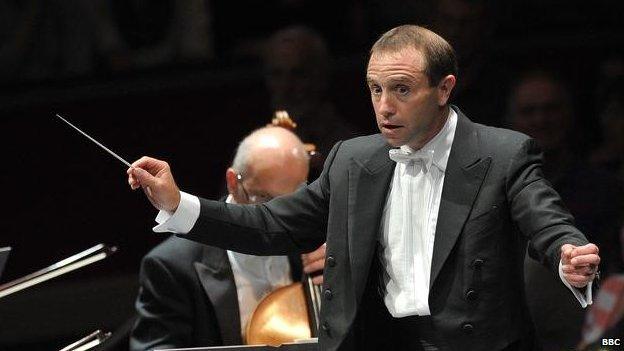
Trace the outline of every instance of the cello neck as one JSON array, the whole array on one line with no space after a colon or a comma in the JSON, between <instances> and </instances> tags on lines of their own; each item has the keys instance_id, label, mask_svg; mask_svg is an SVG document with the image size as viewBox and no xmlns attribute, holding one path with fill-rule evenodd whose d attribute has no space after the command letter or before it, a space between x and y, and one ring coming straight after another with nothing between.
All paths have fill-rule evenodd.
<instances>
[{"instance_id":1,"label":"cello neck","mask_svg":"<svg viewBox=\"0 0 624 351\"><path fill-rule=\"evenodd\" d=\"M303 288L306 300L306 303L308 311L308 317L310 324L311 337L318 337L318 330L320 323L321 294L321 286L316 285L312 282L312 278L309 274L304 274L302 281Z\"/></svg>"}]
</instances>

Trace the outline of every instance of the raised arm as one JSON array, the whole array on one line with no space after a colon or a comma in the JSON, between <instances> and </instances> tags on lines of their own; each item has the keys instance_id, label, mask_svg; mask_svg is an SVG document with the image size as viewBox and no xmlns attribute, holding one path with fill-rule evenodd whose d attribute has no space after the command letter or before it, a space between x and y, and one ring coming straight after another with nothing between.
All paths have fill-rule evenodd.
<instances>
[{"instance_id":1,"label":"raised arm","mask_svg":"<svg viewBox=\"0 0 624 351\"><path fill-rule=\"evenodd\" d=\"M190 231L179 236L192 240L219 247L249 254L270 255L308 252L317 248L325 241L330 191L329 170L341 143L337 143L328 155L322 174L316 181L292 194L279 197L261 205L239 205L203 199L199 199L200 209L198 217ZM166 162L148 157L144 157L134 163L128 171L128 182L132 189L142 188L154 207L172 214L178 210L181 196L170 169Z\"/></svg>"}]
</instances>

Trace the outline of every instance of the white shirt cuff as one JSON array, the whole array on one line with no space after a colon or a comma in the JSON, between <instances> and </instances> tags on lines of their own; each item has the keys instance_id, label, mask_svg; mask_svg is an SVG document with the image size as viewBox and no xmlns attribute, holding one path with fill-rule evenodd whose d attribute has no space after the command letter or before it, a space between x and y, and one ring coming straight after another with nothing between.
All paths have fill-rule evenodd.
<instances>
[{"instance_id":1,"label":"white shirt cuff","mask_svg":"<svg viewBox=\"0 0 624 351\"><path fill-rule=\"evenodd\" d=\"M174 213L168 211L160 210L155 220L159 224L153 227L153 232L169 232L177 234L186 234L192 229L200 214L200 203L198 197L181 191L181 198L178 207Z\"/></svg>"},{"instance_id":2,"label":"white shirt cuff","mask_svg":"<svg viewBox=\"0 0 624 351\"><path fill-rule=\"evenodd\" d=\"M589 282L585 288L584 294L579 290L583 289L578 289L571 286L563 276L562 265L561 260L559 263L559 276L562 281L566 287L571 290L574 295L583 308L585 308L593 303L592 288L593 280Z\"/></svg>"}]
</instances>

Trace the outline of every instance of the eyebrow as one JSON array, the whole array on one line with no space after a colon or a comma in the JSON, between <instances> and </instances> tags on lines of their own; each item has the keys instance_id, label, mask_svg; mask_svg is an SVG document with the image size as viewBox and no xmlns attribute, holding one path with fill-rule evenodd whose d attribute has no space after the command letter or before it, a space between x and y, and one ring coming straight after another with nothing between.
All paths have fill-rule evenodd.
<instances>
[{"instance_id":1,"label":"eyebrow","mask_svg":"<svg viewBox=\"0 0 624 351\"><path fill-rule=\"evenodd\" d=\"M388 79L388 81L389 85L393 84L402 83L406 83L411 84L418 83L411 79L410 79L406 77L395 77L397 78L392 78ZM377 81L370 77L366 77L366 83L368 84L377 83L375 82Z\"/></svg>"}]
</instances>

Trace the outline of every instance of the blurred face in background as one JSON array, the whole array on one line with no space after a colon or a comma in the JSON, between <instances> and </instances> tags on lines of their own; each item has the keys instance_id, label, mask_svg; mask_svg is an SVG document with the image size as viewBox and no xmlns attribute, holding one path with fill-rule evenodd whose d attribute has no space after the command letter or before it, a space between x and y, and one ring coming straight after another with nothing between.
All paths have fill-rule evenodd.
<instances>
[{"instance_id":1,"label":"blurred face in background","mask_svg":"<svg viewBox=\"0 0 624 351\"><path fill-rule=\"evenodd\" d=\"M286 110L296 120L304 118L319 105L324 98L327 87L329 56L324 43L318 35L302 28L292 28L277 33L269 40L264 60L265 81L270 95L273 110Z\"/></svg>"},{"instance_id":2,"label":"blurred face in background","mask_svg":"<svg viewBox=\"0 0 624 351\"><path fill-rule=\"evenodd\" d=\"M620 92L612 95L607 100L600 115L602 126L603 137L608 145L624 151L624 103L623 94Z\"/></svg>"},{"instance_id":3,"label":"blurred face in background","mask_svg":"<svg viewBox=\"0 0 624 351\"><path fill-rule=\"evenodd\" d=\"M570 107L567 101L563 87L552 79L546 76L534 75L521 80L511 95L510 106L511 127L516 130L535 138L545 152L556 150L566 146L568 134L572 121Z\"/></svg>"},{"instance_id":4,"label":"blurred face in background","mask_svg":"<svg viewBox=\"0 0 624 351\"><path fill-rule=\"evenodd\" d=\"M439 0L433 14L432 25L434 31L451 43L455 49L460 58L471 57L482 42L490 33L486 30L487 24L486 25L485 6L483 1L473 0Z\"/></svg>"}]
</instances>

